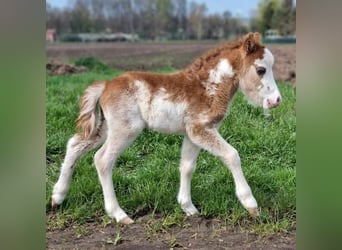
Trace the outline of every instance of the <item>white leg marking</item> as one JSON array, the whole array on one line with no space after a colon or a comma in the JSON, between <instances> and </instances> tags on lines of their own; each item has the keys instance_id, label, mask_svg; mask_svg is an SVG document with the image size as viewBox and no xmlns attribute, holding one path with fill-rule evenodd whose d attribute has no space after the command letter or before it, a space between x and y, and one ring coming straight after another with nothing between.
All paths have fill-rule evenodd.
<instances>
[{"instance_id":1,"label":"white leg marking","mask_svg":"<svg viewBox=\"0 0 342 250\"><path fill-rule=\"evenodd\" d=\"M236 149L226 142L217 131L216 129L207 129L205 128L201 129L200 136L197 134L193 134L191 128L188 130L188 134L192 142L210 152L215 155L220 157L229 168L233 176L236 188L236 194L240 201L243 206L253 215L257 215L257 203L245 178L242 171L239 154ZM196 130L198 133L198 128Z\"/></svg>"},{"instance_id":2,"label":"white leg marking","mask_svg":"<svg viewBox=\"0 0 342 250\"><path fill-rule=\"evenodd\" d=\"M52 194L52 203L51 201L53 207L58 205L62 203L70 187L71 178L75 167L76 161L83 155L88 152L102 142L102 138L95 138L92 140L84 140L80 139L79 135L75 134L72 138L70 138L67 144L67 149L65 158L63 163L62 163L60 175L58 180L54 186Z\"/></svg>"},{"instance_id":3,"label":"white leg marking","mask_svg":"<svg viewBox=\"0 0 342 250\"><path fill-rule=\"evenodd\" d=\"M255 208L257 208L257 203L246 180L242 171L240 158L238 153L235 148L234 148L227 143L227 150L229 147L229 153L225 155L222 157L223 161L227 164L233 176L236 188L236 194L242 204L247 210Z\"/></svg>"},{"instance_id":4,"label":"white leg marking","mask_svg":"<svg viewBox=\"0 0 342 250\"><path fill-rule=\"evenodd\" d=\"M191 197L191 178L193 173L195 169L196 160L199 154L200 148L195 145L189 140L187 136L185 136L183 142L181 157L180 168L180 187L177 199L183 210L188 216L198 213L198 211L192 202Z\"/></svg>"},{"instance_id":5,"label":"white leg marking","mask_svg":"<svg viewBox=\"0 0 342 250\"><path fill-rule=\"evenodd\" d=\"M136 138L139 133L130 134L123 130L117 131L109 134L105 143L96 153L94 158L96 167L103 192L104 197L105 209L109 216L116 219L117 222L121 222L125 224L129 224L133 222L128 216L120 207L118 202L116 196L112 180L112 171L114 162L121 152Z\"/></svg>"}]
</instances>

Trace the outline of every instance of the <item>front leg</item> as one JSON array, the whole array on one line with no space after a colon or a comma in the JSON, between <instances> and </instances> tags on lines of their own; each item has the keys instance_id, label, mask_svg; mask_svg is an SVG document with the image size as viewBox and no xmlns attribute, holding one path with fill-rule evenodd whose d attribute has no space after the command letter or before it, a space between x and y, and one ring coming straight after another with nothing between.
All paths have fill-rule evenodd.
<instances>
[{"instance_id":1,"label":"front leg","mask_svg":"<svg viewBox=\"0 0 342 250\"><path fill-rule=\"evenodd\" d=\"M185 136L183 141L181 157L180 166L180 187L177 199L183 210L188 216L198 213L198 211L192 202L191 197L191 178L193 173L195 169L196 160L199 154L200 148L195 145L191 142L187 136Z\"/></svg>"},{"instance_id":2,"label":"front leg","mask_svg":"<svg viewBox=\"0 0 342 250\"><path fill-rule=\"evenodd\" d=\"M226 164L232 173L236 189L236 194L241 203L249 212L253 216L259 216L257 203L246 180L242 171L240 159L239 155L236 149L226 142L221 136L218 132L216 128L208 128L197 124L195 125L191 125L187 127L187 132L190 139L194 144L208 151L216 156L220 157L222 161Z\"/></svg>"}]
</instances>

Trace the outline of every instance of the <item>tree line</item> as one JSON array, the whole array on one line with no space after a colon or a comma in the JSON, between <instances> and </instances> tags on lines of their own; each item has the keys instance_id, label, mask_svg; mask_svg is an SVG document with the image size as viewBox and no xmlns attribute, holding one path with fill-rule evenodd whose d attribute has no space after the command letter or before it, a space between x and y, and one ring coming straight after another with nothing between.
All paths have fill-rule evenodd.
<instances>
[{"instance_id":1,"label":"tree line","mask_svg":"<svg viewBox=\"0 0 342 250\"><path fill-rule=\"evenodd\" d=\"M145 39L159 40L166 39L225 39L239 36L249 31L259 31L263 33L268 29L274 28L279 30L282 34L287 34L294 33L295 29L295 9L289 3L289 1L275 0L262 0L259 4L258 10L256 14L249 22L233 16L228 10L221 14L208 14L208 7L203 3L189 2L186 0L72 0L70 6L62 9L52 7L47 1L46 7L46 27L56 29L58 35L82 33L115 33L120 32L134 34L138 34L140 38Z\"/></svg>"}]
</instances>

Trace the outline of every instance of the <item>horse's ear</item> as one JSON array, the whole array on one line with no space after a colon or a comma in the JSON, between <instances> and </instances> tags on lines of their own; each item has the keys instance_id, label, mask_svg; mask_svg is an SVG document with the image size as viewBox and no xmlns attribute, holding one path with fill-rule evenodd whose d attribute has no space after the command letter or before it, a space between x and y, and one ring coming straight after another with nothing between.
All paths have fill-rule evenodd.
<instances>
[{"instance_id":1,"label":"horse's ear","mask_svg":"<svg viewBox=\"0 0 342 250\"><path fill-rule=\"evenodd\" d=\"M243 48L246 54L247 55L248 55L256 51L260 45L260 34L256 32L257 33L253 33L251 32L249 33L243 37Z\"/></svg>"}]
</instances>

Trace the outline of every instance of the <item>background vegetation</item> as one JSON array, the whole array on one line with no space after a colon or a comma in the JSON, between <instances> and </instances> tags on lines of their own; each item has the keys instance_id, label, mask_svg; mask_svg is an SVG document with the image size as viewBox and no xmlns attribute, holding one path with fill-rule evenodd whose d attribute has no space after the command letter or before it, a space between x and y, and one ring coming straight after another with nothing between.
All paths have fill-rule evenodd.
<instances>
[{"instance_id":1,"label":"background vegetation","mask_svg":"<svg viewBox=\"0 0 342 250\"><path fill-rule=\"evenodd\" d=\"M46 9L46 27L56 29L59 36L62 37L67 34L83 33L116 32L133 33L138 34L141 39L151 39L155 40L174 39L233 39L249 31L258 31L263 34L268 29L278 29L281 35L291 35L295 33L296 8L293 4L293 0L261 0L257 10L251 14L250 20L234 16L228 10L221 14L208 14L208 10L206 5L184 0L75 0L70 7L63 9L53 8L47 2Z\"/></svg>"}]
</instances>

